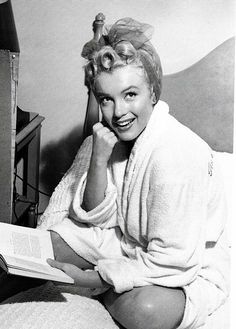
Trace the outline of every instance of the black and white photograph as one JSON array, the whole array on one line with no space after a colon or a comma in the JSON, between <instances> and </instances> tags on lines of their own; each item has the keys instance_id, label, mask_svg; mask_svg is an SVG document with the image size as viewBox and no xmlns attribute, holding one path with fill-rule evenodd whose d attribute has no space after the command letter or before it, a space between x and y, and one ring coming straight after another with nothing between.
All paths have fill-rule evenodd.
<instances>
[{"instance_id":1,"label":"black and white photograph","mask_svg":"<svg viewBox=\"0 0 236 329\"><path fill-rule=\"evenodd\" d=\"M233 0L0 0L0 309L0 329L232 329L236 327L234 280L236 272L235 231L235 130L234 126L235 64L235 28L236 4Z\"/></svg>"}]
</instances>

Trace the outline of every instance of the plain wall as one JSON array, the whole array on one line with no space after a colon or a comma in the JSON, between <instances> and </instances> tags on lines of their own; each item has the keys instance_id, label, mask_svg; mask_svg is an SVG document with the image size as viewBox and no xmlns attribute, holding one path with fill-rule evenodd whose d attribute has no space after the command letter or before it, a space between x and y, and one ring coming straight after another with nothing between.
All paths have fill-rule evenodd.
<instances>
[{"instance_id":1,"label":"plain wall","mask_svg":"<svg viewBox=\"0 0 236 329\"><path fill-rule=\"evenodd\" d=\"M82 68L84 61L80 55L83 45L92 38L92 23L97 13L102 12L106 15L106 23L111 24L120 18L130 16L140 21L153 24L155 31L152 41L156 47L160 56L165 74L171 74L185 69L198 61L216 47L234 35L234 0L86 0L12 0L12 3L20 46L20 70L18 94L18 105L24 110L36 112L45 117L42 128L41 147L40 188L50 194L70 164L81 142L82 127L84 119L87 99L87 91L83 84L83 72ZM40 210L44 209L48 198L41 197Z\"/></svg>"}]
</instances>

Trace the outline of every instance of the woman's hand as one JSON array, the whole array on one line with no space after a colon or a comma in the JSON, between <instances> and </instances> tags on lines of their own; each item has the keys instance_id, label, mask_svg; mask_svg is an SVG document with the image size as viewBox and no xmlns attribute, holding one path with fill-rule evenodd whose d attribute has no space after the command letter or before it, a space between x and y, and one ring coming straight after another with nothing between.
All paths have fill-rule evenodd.
<instances>
[{"instance_id":1,"label":"woman's hand","mask_svg":"<svg viewBox=\"0 0 236 329\"><path fill-rule=\"evenodd\" d=\"M93 146L89 169L87 176L87 181L85 189L82 207L87 211L89 211L95 208L103 201L105 197L105 193L107 186L107 165L111 155L114 147L118 140L116 136L113 131L111 131L109 127L106 127L103 123L99 122L93 126Z\"/></svg>"},{"instance_id":2,"label":"woman's hand","mask_svg":"<svg viewBox=\"0 0 236 329\"><path fill-rule=\"evenodd\" d=\"M101 163L105 163L106 165L109 160L112 153L114 147L118 141L118 139L112 130L108 127L103 124L103 123L99 122L93 126L93 145L92 160Z\"/></svg>"},{"instance_id":3,"label":"woman's hand","mask_svg":"<svg viewBox=\"0 0 236 329\"><path fill-rule=\"evenodd\" d=\"M69 276L74 279L74 284L80 286L80 287L93 288L99 288L110 287L110 285L102 279L97 271L84 271L72 264L60 262L52 259L47 259L48 264L53 267L61 270Z\"/></svg>"}]
</instances>

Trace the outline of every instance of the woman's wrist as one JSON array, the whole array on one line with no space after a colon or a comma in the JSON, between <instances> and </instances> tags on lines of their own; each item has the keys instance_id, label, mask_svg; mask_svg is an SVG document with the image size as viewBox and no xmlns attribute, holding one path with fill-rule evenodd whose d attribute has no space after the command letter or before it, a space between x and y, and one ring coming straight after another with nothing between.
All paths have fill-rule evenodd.
<instances>
[{"instance_id":1,"label":"woman's wrist","mask_svg":"<svg viewBox=\"0 0 236 329\"><path fill-rule=\"evenodd\" d=\"M105 158L101 157L99 157L95 154L93 154L91 158L90 165L87 176L87 180L83 199L82 207L87 211L93 210L95 208L103 201L105 197L105 193L107 186L107 162Z\"/></svg>"},{"instance_id":2,"label":"woman's wrist","mask_svg":"<svg viewBox=\"0 0 236 329\"><path fill-rule=\"evenodd\" d=\"M88 270L84 271L85 276L84 279L84 283L87 288L107 288L111 287L111 285L107 283L107 282L103 280L98 271L92 270Z\"/></svg>"},{"instance_id":3,"label":"woman's wrist","mask_svg":"<svg viewBox=\"0 0 236 329\"><path fill-rule=\"evenodd\" d=\"M109 159L106 158L100 154L94 153L92 153L90 165L90 167L107 168L107 166Z\"/></svg>"}]
</instances>

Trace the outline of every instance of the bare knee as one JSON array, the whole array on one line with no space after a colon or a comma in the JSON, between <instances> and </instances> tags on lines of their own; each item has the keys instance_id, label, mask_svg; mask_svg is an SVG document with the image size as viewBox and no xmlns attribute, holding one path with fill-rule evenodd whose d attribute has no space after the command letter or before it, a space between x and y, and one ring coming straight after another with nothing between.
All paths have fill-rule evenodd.
<instances>
[{"instance_id":1,"label":"bare knee","mask_svg":"<svg viewBox=\"0 0 236 329\"><path fill-rule=\"evenodd\" d=\"M185 297L183 291L179 289L173 289L161 287L154 287L157 289L153 289L153 287L148 287L147 291L143 290L138 296L137 301L138 320L142 325L149 324L144 328L151 329L176 329L180 324L183 317L184 310L185 306Z\"/></svg>"},{"instance_id":2,"label":"bare knee","mask_svg":"<svg viewBox=\"0 0 236 329\"><path fill-rule=\"evenodd\" d=\"M183 317L185 302L185 297L183 291L179 289L171 289L155 286L146 287L136 288L130 291L120 295L110 293L110 297L107 300L106 305L112 316L126 328L129 329L176 329L179 325Z\"/></svg>"}]
</instances>

